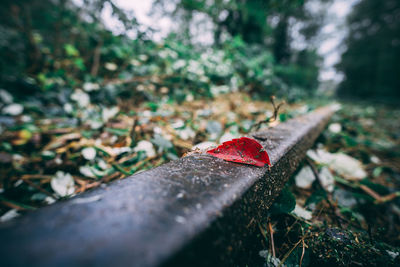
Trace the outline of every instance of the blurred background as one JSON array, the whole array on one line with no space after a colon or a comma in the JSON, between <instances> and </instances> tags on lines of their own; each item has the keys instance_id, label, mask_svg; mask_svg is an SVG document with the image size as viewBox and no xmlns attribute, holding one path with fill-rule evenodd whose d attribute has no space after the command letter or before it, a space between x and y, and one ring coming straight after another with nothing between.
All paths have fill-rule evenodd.
<instances>
[{"instance_id":1,"label":"blurred background","mask_svg":"<svg viewBox=\"0 0 400 267\"><path fill-rule=\"evenodd\" d=\"M36 93L47 93L95 83L111 86L109 81L128 80L134 77L157 76L165 85L174 84L168 95L178 99L182 94L209 95L218 90L233 91L246 91L261 95L275 94L283 96L290 101L306 96L325 95L336 95L344 97L394 100L399 98L400 30L400 3L395 0L378 1L374 0L287 0L283 1L239 0L181 0L167 1L159 0L137 1L118 0L110 1L78 0L10 1L4 0L1 5L0 36L0 87L20 97L28 97ZM115 95L128 94L137 94L137 88L120 88L112 91ZM160 87L156 86L153 91L159 91Z\"/></svg>"}]
</instances>

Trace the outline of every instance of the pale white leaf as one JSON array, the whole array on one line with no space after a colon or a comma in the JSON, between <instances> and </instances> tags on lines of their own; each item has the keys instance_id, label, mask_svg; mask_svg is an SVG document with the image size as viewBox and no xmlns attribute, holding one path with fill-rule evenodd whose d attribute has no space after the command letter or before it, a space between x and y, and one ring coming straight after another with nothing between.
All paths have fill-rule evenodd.
<instances>
[{"instance_id":1,"label":"pale white leaf","mask_svg":"<svg viewBox=\"0 0 400 267\"><path fill-rule=\"evenodd\" d=\"M305 209L297 204L296 203L295 210L294 208L293 213L297 216L302 218L306 220L311 220L312 218L312 212Z\"/></svg>"},{"instance_id":2,"label":"pale white leaf","mask_svg":"<svg viewBox=\"0 0 400 267\"><path fill-rule=\"evenodd\" d=\"M312 183L315 181L315 176L312 170L309 166L304 166L295 177L295 182L297 187L305 189L307 189L311 188Z\"/></svg>"},{"instance_id":3,"label":"pale white leaf","mask_svg":"<svg viewBox=\"0 0 400 267\"><path fill-rule=\"evenodd\" d=\"M229 141L235 138L238 138L239 136L240 135L235 135L230 132L228 132L224 134L220 137L219 142L221 144L227 141Z\"/></svg>"},{"instance_id":4,"label":"pale white leaf","mask_svg":"<svg viewBox=\"0 0 400 267\"><path fill-rule=\"evenodd\" d=\"M148 141L144 140L143 140L139 142L138 143L134 149L135 152L144 151L148 157L152 157L156 156L156 152L152 143Z\"/></svg>"},{"instance_id":5,"label":"pale white leaf","mask_svg":"<svg viewBox=\"0 0 400 267\"><path fill-rule=\"evenodd\" d=\"M86 147L88 148L84 148L81 152L83 157L87 160L91 160L95 159L96 155L96 149L92 147Z\"/></svg>"},{"instance_id":6,"label":"pale white leaf","mask_svg":"<svg viewBox=\"0 0 400 267\"><path fill-rule=\"evenodd\" d=\"M192 150L207 150L218 146L217 145L215 142L205 141L206 142L202 142L197 144L192 147Z\"/></svg>"},{"instance_id":7,"label":"pale white leaf","mask_svg":"<svg viewBox=\"0 0 400 267\"><path fill-rule=\"evenodd\" d=\"M3 223L11 220L19 216L20 215L17 211L16 209L12 209L3 214L0 218L0 223Z\"/></svg>"},{"instance_id":8,"label":"pale white leaf","mask_svg":"<svg viewBox=\"0 0 400 267\"><path fill-rule=\"evenodd\" d=\"M88 177L92 178L96 178L96 176L93 172L91 167L86 165L87 166L81 166L79 169L80 173L85 176Z\"/></svg>"},{"instance_id":9,"label":"pale white leaf","mask_svg":"<svg viewBox=\"0 0 400 267\"><path fill-rule=\"evenodd\" d=\"M103 108L102 113L102 118L104 122L106 122L110 119L114 117L118 114L119 111L119 107L115 106L116 107L107 108Z\"/></svg>"},{"instance_id":10,"label":"pale white leaf","mask_svg":"<svg viewBox=\"0 0 400 267\"><path fill-rule=\"evenodd\" d=\"M331 172L328 168L324 166L324 167L321 168L319 175L320 181L325 190L329 192L333 192L334 188L334 185L335 181L333 176Z\"/></svg>"},{"instance_id":11,"label":"pale white leaf","mask_svg":"<svg viewBox=\"0 0 400 267\"><path fill-rule=\"evenodd\" d=\"M329 131L333 133L340 133L342 131L342 127L340 123L331 123L328 128Z\"/></svg>"},{"instance_id":12,"label":"pale white leaf","mask_svg":"<svg viewBox=\"0 0 400 267\"><path fill-rule=\"evenodd\" d=\"M2 111L4 112L2 113L13 116L17 116L23 113L24 107L20 104L13 103L15 104L10 104L4 107Z\"/></svg>"},{"instance_id":13,"label":"pale white leaf","mask_svg":"<svg viewBox=\"0 0 400 267\"><path fill-rule=\"evenodd\" d=\"M83 84L83 89L88 92L93 91L99 90L100 88L99 84L95 83L88 82Z\"/></svg>"},{"instance_id":14,"label":"pale white leaf","mask_svg":"<svg viewBox=\"0 0 400 267\"><path fill-rule=\"evenodd\" d=\"M117 68L118 66L114 63L110 62L106 62L108 63L105 63L105 68L110 71L114 71L118 69Z\"/></svg>"},{"instance_id":15,"label":"pale white leaf","mask_svg":"<svg viewBox=\"0 0 400 267\"><path fill-rule=\"evenodd\" d=\"M90 103L90 96L86 93L83 91L79 89L78 89L71 95L71 99L78 103L79 106L82 107L87 107Z\"/></svg>"},{"instance_id":16,"label":"pale white leaf","mask_svg":"<svg viewBox=\"0 0 400 267\"><path fill-rule=\"evenodd\" d=\"M82 198L83 197L79 198L76 198L72 200L72 203L75 204L84 204L93 202L97 202L97 201L101 200L102 195L94 195L94 196Z\"/></svg>"},{"instance_id":17,"label":"pale white leaf","mask_svg":"<svg viewBox=\"0 0 400 267\"><path fill-rule=\"evenodd\" d=\"M61 172L63 171L57 171L56 175L51 179L51 186L54 191L55 192L62 197L66 196L71 195L75 192L74 183L74 181L71 175L72 174Z\"/></svg>"}]
</instances>

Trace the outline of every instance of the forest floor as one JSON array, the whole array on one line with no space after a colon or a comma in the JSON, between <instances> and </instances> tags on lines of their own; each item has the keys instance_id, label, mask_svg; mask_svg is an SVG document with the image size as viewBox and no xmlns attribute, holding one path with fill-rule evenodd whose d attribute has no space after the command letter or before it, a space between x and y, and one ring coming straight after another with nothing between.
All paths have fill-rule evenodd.
<instances>
[{"instance_id":1,"label":"forest floor","mask_svg":"<svg viewBox=\"0 0 400 267\"><path fill-rule=\"evenodd\" d=\"M91 103L82 91L71 95L71 102L60 106L37 103L14 103L12 96L1 90L0 95L4 104L0 118L0 222L7 221L25 212L68 198L85 191L178 158L195 147L206 148L246 134L259 122L273 115L273 106L269 101L253 101L249 95L240 93L219 96L212 100L196 100L189 98L178 104L165 98L155 102L145 102L133 106L131 101L119 99L117 106L107 107ZM307 158L284 190L260 228L263 232L265 249L259 252L268 266L289 265L306 266L313 263L340 265L380 264L395 265L400 263L400 126L398 122L400 110L382 105L342 103L342 109L334 115L329 125L308 153ZM273 126L288 119L308 112L322 104L309 101L295 104L286 104L282 107L276 120L262 126Z\"/></svg>"},{"instance_id":2,"label":"forest floor","mask_svg":"<svg viewBox=\"0 0 400 267\"><path fill-rule=\"evenodd\" d=\"M263 226L267 247L260 254L266 258L268 266L277 266L283 263L293 266L313 266L317 264L337 266L398 266L400 262L400 193L400 125L397 118L400 114L400 110L382 105L374 105L370 103L342 103L342 109L334 115L329 125L319 138L312 149L308 151L306 160L289 182L288 186L272 207L270 216ZM294 206L294 210L287 212Z\"/></svg>"}]
</instances>

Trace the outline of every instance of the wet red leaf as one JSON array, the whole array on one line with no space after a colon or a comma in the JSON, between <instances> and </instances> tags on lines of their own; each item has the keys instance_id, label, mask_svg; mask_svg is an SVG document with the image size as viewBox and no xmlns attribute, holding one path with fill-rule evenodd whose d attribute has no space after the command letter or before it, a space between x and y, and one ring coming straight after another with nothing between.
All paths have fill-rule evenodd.
<instances>
[{"instance_id":1,"label":"wet red leaf","mask_svg":"<svg viewBox=\"0 0 400 267\"><path fill-rule=\"evenodd\" d=\"M262 167L266 164L271 165L270 162L269 157L267 153L260 143L253 139L245 137L235 139L225 142L216 148L206 151L211 155L228 161L242 163Z\"/></svg>"}]
</instances>

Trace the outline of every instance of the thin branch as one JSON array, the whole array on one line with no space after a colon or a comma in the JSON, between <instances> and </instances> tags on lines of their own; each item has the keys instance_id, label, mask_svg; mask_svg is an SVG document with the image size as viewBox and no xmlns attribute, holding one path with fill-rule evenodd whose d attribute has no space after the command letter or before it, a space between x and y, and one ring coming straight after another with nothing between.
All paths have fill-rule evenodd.
<instances>
[{"instance_id":1,"label":"thin branch","mask_svg":"<svg viewBox=\"0 0 400 267\"><path fill-rule=\"evenodd\" d=\"M14 208L18 210L35 210L36 208L32 206L31 206L21 203L11 200L7 199L0 195L0 203L8 207Z\"/></svg>"},{"instance_id":2,"label":"thin branch","mask_svg":"<svg viewBox=\"0 0 400 267\"><path fill-rule=\"evenodd\" d=\"M270 99L271 103L273 106L274 112L273 110L273 115L264 120L260 121L252 126L250 129L250 131L254 128L258 131L262 124L267 123L273 122L276 121L277 117L279 113L280 108L285 104L285 101L282 102L277 105L276 106L275 100L275 96L271 96Z\"/></svg>"},{"instance_id":3,"label":"thin branch","mask_svg":"<svg viewBox=\"0 0 400 267\"><path fill-rule=\"evenodd\" d=\"M283 266L284 263L293 251L302 241L307 236L303 236L290 250L286 253L282 259L282 260L278 266L278 267Z\"/></svg>"},{"instance_id":4,"label":"thin branch","mask_svg":"<svg viewBox=\"0 0 400 267\"><path fill-rule=\"evenodd\" d=\"M361 184L357 182L351 182L339 177L335 176L334 177L335 181L336 181L342 184L355 189L360 189L373 198L375 204L382 204L391 201L396 198L400 196L400 191L394 192L389 194L385 196L382 196L375 191L369 187L363 184Z\"/></svg>"},{"instance_id":5,"label":"thin branch","mask_svg":"<svg viewBox=\"0 0 400 267\"><path fill-rule=\"evenodd\" d=\"M56 200L57 198L58 200L58 197L44 189L37 185L33 182L28 179L23 179L23 182L27 183L30 186L45 194L50 197Z\"/></svg>"},{"instance_id":6,"label":"thin branch","mask_svg":"<svg viewBox=\"0 0 400 267\"><path fill-rule=\"evenodd\" d=\"M303 258L305 253L305 243L303 238L302 240L302 252L300 260L299 267L303 266L302 265Z\"/></svg>"},{"instance_id":7,"label":"thin branch","mask_svg":"<svg viewBox=\"0 0 400 267\"><path fill-rule=\"evenodd\" d=\"M270 236L271 244L272 254L274 258L276 257L275 248L274 242L273 231L272 226L270 221L269 220L268 225Z\"/></svg>"},{"instance_id":8,"label":"thin branch","mask_svg":"<svg viewBox=\"0 0 400 267\"><path fill-rule=\"evenodd\" d=\"M100 37L97 45L94 50L93 55L93 61L91 69L91 75L93 76L97 76L100 64L101 50L102 44L103 46L103 41L101 37Z\"/></svg>"},{"instance_id":9,"label":"thin branch","mask_svg":"<svg viewBox=\"0 0 400 267\"><path fill-rule=\"evenodd\" d=\"M338 213L336 207L333 205L330 193L326 191L324 187L322 185L321 179L318 172L316 167L312 160L307 156L306 159L307 164L309 165L317 181L320 188L325 191L325 192L327 196L326 200L328 204L334 215L337 215L334 217L339 227L341 227L341 223L338 217L341 218L341 217Z\"/></svg>"}]
</instances>

